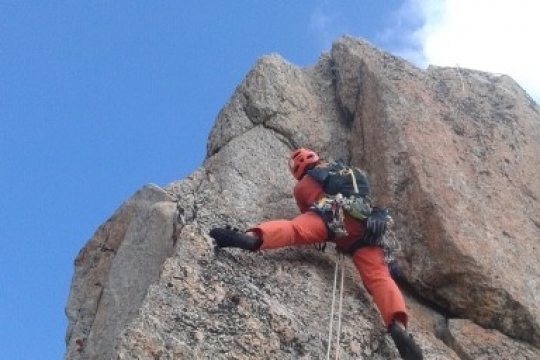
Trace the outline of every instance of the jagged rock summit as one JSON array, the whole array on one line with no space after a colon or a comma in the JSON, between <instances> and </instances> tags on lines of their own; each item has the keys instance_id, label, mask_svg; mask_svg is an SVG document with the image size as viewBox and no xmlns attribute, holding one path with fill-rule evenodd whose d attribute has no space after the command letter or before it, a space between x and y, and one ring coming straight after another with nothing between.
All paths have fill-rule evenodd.
<instances>
[{"instance_id":1,"label":"jagged rock summit","mask_svg":"<svg viewBox=\"0 0 540 360\"><path fill-rule=\"evenodd\" d=\"M425 352L425 359L540 359L540 246L540 108L511 77L458 68L429 67L425 71L358 38L342 37L312 66L300 69L277 55L265 56L258 60L218 115L209 137L205 162L186 178L162 187L147 184L129 199L98 230L78 254L67 309L66 359L323 359L326 355L335 255L331 248L323 254L312 248L291 248L252 254L234 249L215 250L207 234L210 227L230 224L243 228L271 218L289 218L297 214L291 191L294 182L285 165L291 149L298 146L311 147L327 158L342 158L368 171L376 203L391 208L395 222L394 233L403 247L398 256L403 275L401 283L411 311L410 329ZM341 340L341 359L396 359L400 358L353 266L347 261Z\"/></svg>"}]
</instances>

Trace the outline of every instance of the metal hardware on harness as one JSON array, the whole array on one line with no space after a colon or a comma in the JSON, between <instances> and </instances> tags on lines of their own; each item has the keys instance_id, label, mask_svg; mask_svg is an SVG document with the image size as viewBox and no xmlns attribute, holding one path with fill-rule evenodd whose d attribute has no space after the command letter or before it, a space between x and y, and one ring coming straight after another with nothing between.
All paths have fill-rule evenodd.
<instances>
[{"instance_id":1,"label":"metal hardware on harness","mask_svg":"<svg viewBox=\"0 0 540 360\"><path fill-rule=\"evenodd\" d=\"M395 263L395 253L401 250L400 244L395 235L392 229L394 223L393 219L388 213L385 218L387 222L386 230L382 235L376 238L376 241L366 241L365 236L363 236L357 239L347 248L342 251L348 255L353 256L356 251L364 247L371 246L377 246L381 247L384 251L384 259L387 264Z\"/></svg>"},{"instance_id":2,"label":"metal hardware on harness","mask_svg":"<svg viewBox=\"0 0 540 360\"><path fill-rule=\"evenodd\" d=\"M343 207L347 213L351 215L354 218L361 220L365 220L370 216L372 209L370 203L365 200L364 198L355 196L344 198Z\"/></svg>"},{"instance_id":3,"label":"metal hardware on harness","mask_svg":"<svg viewBox=\"0 0 540 360\"><path fill-rule=\"evenodd\" d=\"M334 196L325 196L316 202L312 205L311 209L317 212L324 219L327 224L329 229L336 237L340 237L348 235L344 225L344 215L343 211L344 199L341 194L338 194Z\"/></svg>"},{"instance_id":4,"label":"metal hardware on harness","mask_svg":"<svg viewBox=\"0 0 540 360\"><path fill-rule=\"evenodd\" d=\"M390 226L393 225L393 220L389 223L389 228L386 233L383 237L381 246L382 246L384 250L384 254L385 262L389 264L395 261L395 253L401 251L401 246Z\"/></svg>"}]
</instances>

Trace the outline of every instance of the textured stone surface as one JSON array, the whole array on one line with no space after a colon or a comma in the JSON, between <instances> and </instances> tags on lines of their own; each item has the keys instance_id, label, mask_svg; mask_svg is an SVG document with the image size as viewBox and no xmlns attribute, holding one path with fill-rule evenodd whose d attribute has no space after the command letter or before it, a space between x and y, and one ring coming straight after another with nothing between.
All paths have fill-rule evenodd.
<instances>
[{"instance_id":1,"label":"textured stone surface","mask_svg":"<svg viewBox=\"0 0 540 360\"><path fill-rule=\"evenodd\" d=\"M95 235L81 251L75 261L76 269L66 310L70 324L66 339L68 346L66 357L75 359L81 356L99 359L103 359L112 352L114 341L126 324L137 314L145 296L149 285L157 281L164 261L172 254L173 248L171 239L172 221L175 208L172 197L156 186L146 186L139 191L120 208L107 223L100 227Z\"/></svg>"},{"instance_id":2,"label":"textured stone surface","mask_svg":"<svg viewBox=\"0 0 540 360\"><path fill-rule=\"evenodd\" d=\"M351 152L371 175L375 197L392 208L397 222L397 233L404 245L403 263L407 279L425 296L460 316L470 318L484 326L496 328L509 335L540 345L539 311L536 305L540 294L538 278L540 249L536 244L540 231L538 224L540 185L540 125L538 108L510 78L476 71L432 67L426 71L416 69L400 59L359 44L355 39L344 39L331 50L339 70L342 63L347 73L356 72L354 77L345 75L340 78L355 84L338 86L341 102L356 117L352 135L359 140ZM352 103L350 89L359 94L357 104Z\"/></svg>"},{"instance_id":3,"label":"textured stone surface","mask_svg":"<svg viewBox=\"0 0 540 360\"><path fill-rule=\"evenodd\" d=\"M291 147L308 146L323 156L348 160L368 170L376 203L390 207L397 224L393 230L403 247L398 257L403 271L402 283L411 313L410 327L428 359L488 358L491 350L527 360L540 346L538 298L540 218L539 196L540 116L538 107L511 78L465 69L432 67L423 71L358 39L346 37L337 40L328 54L323 54L315 65L300 69L274 54L260 58L217 117L207 145L208 155L201 167L186 178L163 187L145 187L128 201L100 228L78 256L68 306L67 359L319 359L326 353L334 268L334 252L319 253L312 248L284 249L255 254L232 249L215 251L206 233L210 227L228 223L243 228L266 219L293 217L297 212L291 193L293 180L285 166ZM341 343L343 359L396 359L398 355L353 267L347 258ZM170 240L176 227L177 242ZM496 348L496 339L506 345Z\"/></svg>"},{"instance_id":4,"label":"textured stone surface","mask_svg":"<svg viewBox=\"0 0 540 360\"><path fill-rule=\"evenodd\" d=\"M487 330L482 328L468 320L450 320L447 338L447 343L452 346L462 359L471 360L504 359L516 359L531 360L540 359L540 350L528 344L508 338L495 330Z\"/></svg>"}]
</instances>

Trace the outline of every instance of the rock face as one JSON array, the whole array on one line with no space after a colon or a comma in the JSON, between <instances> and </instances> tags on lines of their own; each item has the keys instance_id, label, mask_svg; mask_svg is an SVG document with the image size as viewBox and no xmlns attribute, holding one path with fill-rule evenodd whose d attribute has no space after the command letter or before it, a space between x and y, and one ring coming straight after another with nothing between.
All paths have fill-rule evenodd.
<instances>
[{"instance_id":1,"label":"rock face","mask_svg":"<svg viewBox=\"0 0 540 360\"><path fill-rule=\"evenodd\" d=\"M65 359L321 359L327 351L335 256L332 250L321 253L312 248L289 248L252 254L236 250L215 250L206 234L211 227L230 224L243 228L267 219L293 217L297 211L290 191L294 183L285 165L292 147L311 147L326 158L342 158L368 171L376 204L390 207L396 224L393 231L402 246L398 258L403 274L401 282L411 314L410 328L428 359L540 358L540 263L540 161L540 108L511 78L467 69L431 67L424 71L399 58L382 52L360 39L342 37L312 67L298 68L276 55L265 56L257 62L219 114L209 137L206 160L192 175L161 188L154 185L144 186L101 226L75 259L75 273L66 310L69 321ZM347 258L340 347L341 358L394 359L400 358L353 266Z\"/></svg>"}]
</instances>

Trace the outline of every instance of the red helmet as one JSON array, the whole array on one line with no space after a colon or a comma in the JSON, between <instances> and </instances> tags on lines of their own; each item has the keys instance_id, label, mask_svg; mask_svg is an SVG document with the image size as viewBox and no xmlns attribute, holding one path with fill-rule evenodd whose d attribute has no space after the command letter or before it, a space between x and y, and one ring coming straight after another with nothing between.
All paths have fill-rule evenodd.
<instances>
[{"instance_id":1,"label":"red helmet","mask_svg":"<svg viewBox=\"0 0 540 360\"><path fill-rule=\"evenodd\" d=\"M289 162L289 167L292 174L298 181L304 176L308 166L315 163L319 161L319 157L317 153L309 149L304 148L300 148L292 152Z\"/></svg>"}]
</instances>

